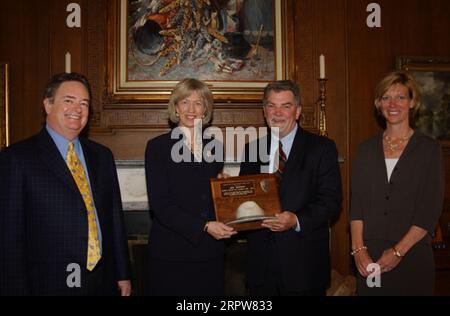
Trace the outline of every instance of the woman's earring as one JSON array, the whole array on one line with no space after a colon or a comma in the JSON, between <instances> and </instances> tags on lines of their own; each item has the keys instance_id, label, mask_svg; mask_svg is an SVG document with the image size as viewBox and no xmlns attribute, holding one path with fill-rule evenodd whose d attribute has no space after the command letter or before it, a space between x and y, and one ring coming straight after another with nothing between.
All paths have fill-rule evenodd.
<instances>
[{"instance_id":1,"label":"woman's earring","mask_svg":"<svg viewBox=\"0 0 450 316\"><path fill-rule=\"evenodd\" d=\"M179 117L179 113L177 112L175 112L175 114L178 118Z\"/></svg>"}]
</instances>

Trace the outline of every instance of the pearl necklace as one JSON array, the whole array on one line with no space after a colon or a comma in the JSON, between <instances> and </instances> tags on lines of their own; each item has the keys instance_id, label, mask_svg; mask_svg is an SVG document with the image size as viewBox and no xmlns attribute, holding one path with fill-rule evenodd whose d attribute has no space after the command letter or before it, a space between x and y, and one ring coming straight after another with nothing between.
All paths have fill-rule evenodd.
<instances>
[{"instance_id":1,"label":"pearl necklace","mask_svg":"<svg viewBox=\"0 0 450 316\"><path fill-rule=\"evenodd\" d=\"M390 136L384 135L384 138L386 142L387 149L389 149L391 153L394 153L396 151L400 150L400 149L409 139L412 135L414 133L408 132L408 135L402 137L395 140L393 140Z\"/></svg>"}]
</instances>

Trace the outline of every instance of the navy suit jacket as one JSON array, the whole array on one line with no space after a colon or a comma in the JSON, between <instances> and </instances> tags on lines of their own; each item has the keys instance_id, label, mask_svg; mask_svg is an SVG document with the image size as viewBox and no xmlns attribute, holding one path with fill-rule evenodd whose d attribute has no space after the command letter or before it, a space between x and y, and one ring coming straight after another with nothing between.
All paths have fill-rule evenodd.
<instances>
[{"instance_id":1,"label":"navy suit jacket","mask_svg":"<svg viewBox=\"0 0 450 316\"><path fill-rule=\"evenodd\" d=\"M338 214L341 208L342 196L342 186L336 146L332 140L309 133L299 127L293 143L279 188L279 193L282 210L296 213L302 231L296 233L293 229L279 233L272 233L266 229L255 231L248 234L248 280L250 288L264 284L265 274L265 263L267 259L267 249L270 238L274 237L281 268L281 274L287 291L305 291L326 287L330 279L329 236L329 221ZM241 166L240 175L258 174L261 170L262 161L250 162L244 160ZM268 137L260 140L269 144L265 147L270 149L270 132ZM247 159L250 147L247 143L245 150L245 156Z\"/></svg>"},{"instance_id":2,"label":"navy suit jacket","mask_svg":"<svg viewBox=\"0 0 450 316\"><path fill-rule=\"evenodd\" d=\"M191 154L191 162L174 162L171 156L172 147L180 140L171 138L171 133L167 133L148 141L145 156L145 164L148 194L153 220L149 238L149 253L151 258L163 260L194 262L222 258L224 254L224 242L216 240L202 230L207 221L215 220L215 214L211 195L210 178L216 178L223 168L223 162L194 162ZM187 147L183 149L189 151Z\"/></svg>"},{"instance_id":3,"label":"navy suit jacket","mask_svg":"<svg viewBox=\"0 0 450 316\"><path fill-rule=\"evenodd\" d=\"M88 230L87 213L83 199L64 160L50 136L44 128L39 134L11 146L0 153L0 295L83 295L90 294L85 286ZM117 280L130 279L128 248L124 227L120 193L113 155L109 149L80 136L89 175L102 235L102 288L96 290L97 294L117 294ZM66 271L68 264L77 263L81 269L81 288L69 288L66 281L72 270Z\"/></svg>"}]
</instances>

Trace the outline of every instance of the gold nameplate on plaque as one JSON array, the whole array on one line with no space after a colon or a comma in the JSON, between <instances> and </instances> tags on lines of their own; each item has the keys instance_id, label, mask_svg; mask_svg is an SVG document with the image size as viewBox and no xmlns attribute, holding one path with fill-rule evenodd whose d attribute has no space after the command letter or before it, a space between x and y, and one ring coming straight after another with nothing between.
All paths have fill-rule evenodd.
<instances>
[{"instance_id":1,"label":"gold nameplate on plaque","mask_svg":"<svg viewBox=\"0 0 450 316\"><path fill-rule=\"evenodd\" d=\"M215 209L216 220L234 228L237 231L261 229L261 223L264 219L273 218L275 214L281 211L278 193L277 179L275 175L271 174L260 174L256 175L252 175L236 177L232 177L224 179L210 179L213 200Z\"/></svg>"}]
</instances>

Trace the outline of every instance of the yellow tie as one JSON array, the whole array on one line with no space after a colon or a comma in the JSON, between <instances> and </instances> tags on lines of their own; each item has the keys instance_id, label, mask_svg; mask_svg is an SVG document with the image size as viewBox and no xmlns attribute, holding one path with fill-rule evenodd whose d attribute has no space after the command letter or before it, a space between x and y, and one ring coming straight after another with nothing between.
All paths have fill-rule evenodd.
<instances>
[{"instance_id":1,"label":"yellow tie","mask_svg":"<svg viewBox=\"0 0 450 316\"><path fill-rule=\"evenodd\" d=\"M92 271L100 259L101 258L100 249L100 245L98 229L94 210L93 201L91 193L84 168L74 150L73 145L70 141L69 143L67 157L67 164L82 196L87 210L88 228L88 243L87 266L88 271Z\"/></svg>"}]
</instances>

